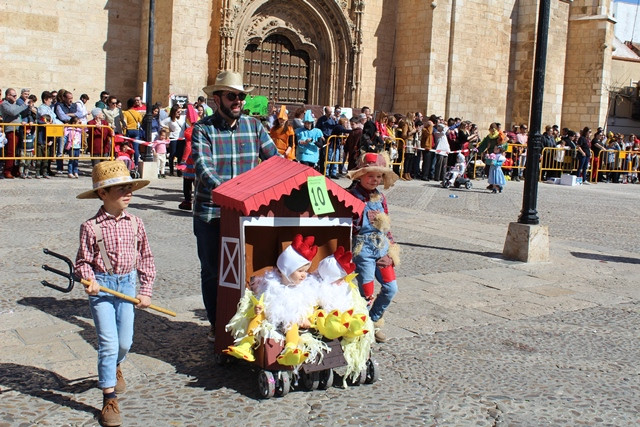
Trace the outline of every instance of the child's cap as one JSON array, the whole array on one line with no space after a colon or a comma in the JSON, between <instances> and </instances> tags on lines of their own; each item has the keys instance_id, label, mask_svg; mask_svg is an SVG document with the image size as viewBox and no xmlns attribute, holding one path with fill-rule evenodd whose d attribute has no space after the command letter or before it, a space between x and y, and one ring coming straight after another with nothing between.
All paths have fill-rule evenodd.
<instances>
[{"instance_id":1,"label":"child's cap","mask_svg":"<svg viewBox=\"0 0 640 427\"><path fill-rule=\"evenodd\" d=\"M356 267L352 260L352 253L349 251L345 251L345 247L339 246L333 255L327 257L320 261L317 271L323 280L330 283L343 278L354 271Z\"/></svg>"},{"instance_id":2,"label":"child's cap","mask_svg":"<svg viewBox=\"0 0 640 427\"><path fill-rule=\"evenodd\" d=\"M292 243L279 256L276 264L281 273L285 275L288 278L294 272L303 266L310 263L316 255L318 248L314 243L315 238L312 236L303 237L300 233L294 236Z\"/></svg>"},{"instance_id":3,"label":"child's cap","mask_svg":"<svg viewBox=\"0 0 640 427\"><path fill-rule=\"evenodd\" d=\"M352 181L370 172L378 172L383 174L384 189L387 189L393 185L399 178L388 165L391 163L387 153L364 153L358 160L357 169L348 172L348 176Z\"/></svg>"},{"instance_id":4,"label":"child's cap","mask_svg":"<svg viewBox=\"0 0 640 427\"><path fill-rule=\"evenodd\" d=\"M124 162L120 160L100 162L93 168L92 173L93 188L76 196L79 199L83 199L98 198L97 190L120 185L133 185L132 191L135 191L148 185L151 181L143 179L133 179L130 174Z\"/></svg>"}]
</instances>

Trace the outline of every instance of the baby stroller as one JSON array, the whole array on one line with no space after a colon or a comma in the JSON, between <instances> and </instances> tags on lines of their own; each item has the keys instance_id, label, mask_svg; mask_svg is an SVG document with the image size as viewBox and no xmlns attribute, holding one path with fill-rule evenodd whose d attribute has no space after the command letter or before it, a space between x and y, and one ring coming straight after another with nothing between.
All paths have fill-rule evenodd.
<instances>
[{"instance_id":1,"label":"baby stroller","mask_svg":"<svg viewBox=\"0 0 640 427\"><path fill-rule=\"evenodd\" d=\"M456 188L463 186L467 189L469 189L473 186L470 180L466 175L466 167L465 158L462 153L458 153L456 158L457 162L446 174L441 183L442 188L448 188L452 185Z\"/></svg>"}]
</instances>

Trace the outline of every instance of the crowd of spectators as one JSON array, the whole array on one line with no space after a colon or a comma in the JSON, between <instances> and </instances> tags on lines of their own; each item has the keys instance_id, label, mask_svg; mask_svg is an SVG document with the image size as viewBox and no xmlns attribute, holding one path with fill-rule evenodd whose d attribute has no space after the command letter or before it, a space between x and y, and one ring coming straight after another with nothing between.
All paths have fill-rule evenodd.
<instances>
[{"instance_id":1,"label":"crowd of spectators","mask_svg":"<svg viewBox=\"0 0 640 427\"><path fill-rule=\"evenodd\" d=\"M70 178L78 178L77 159L82 151L89 155L93 165L107 157L130 159L129 168L135 171L140 159L141 143L147 137L143 121L147 108L139 95L127 99L125 109L121 100L106 91L102 91L92 108L88 94L81 94L78 101L74 101L74 93L64 89L42 91L38 105L38 97L25 87L19 93L15 88L7 88L0 103L0 179L28 178L48 178L58 175L66 175ZM170 175L174 175L174 159L179 158L184 145L184 132L187 125L183 106L175 103L171 109L155 103L151 109L151 141L155 140L160 129L165 127L170 134L169 152L167 156L170 168ZM201 95L195 104L200 118L213 112ZM46 131L47 124L65 125L62 136L49 136ZM36 157L32 160L1 159L14 157ZM65 172L64 154L69 156ZM56 160L41 160L42 157L56 158ZM174 97L169 97L170 105Z\"/></svg>"},{"instance_id":2,"label":"crowd of spectators","mask_svg":"<svg viewBox=\"0 0 640 427\"><path fill-rule=\"evenodd\" d=\"M470 121L433 115L425 116L420 112L393 114L381 111L374 117L369 107L363 107L347 118L340 106L324 106L322 115L316 119L310 111L299 106L290 116L285 106L273 111L263 122L282 155L291 160L302 162L335 179L354 168L358 157L365 152L388 152L395 171L406 181L414 179L442 181L449 167L455 166L457 153L464 153L467 164L476 166L467 172L472 178L486 175L490 166L483 161L497 146L503 146L506 158L503 169L508 178L516 181L523 179L526 162L528 131L527 124L514 125L506 132L499 123L491 123L485 136L480 135L478 127ZM2 157L56 157L56 160L5 160L0 178L31 178L30 170L36 178L47 178L59 174L74 178L78 176L77 161L69 160L66 173L63 161L64 153L74 157L83 149L91 156L92 164L99 162L101 157L111 156L125 160L133 171L140 161L141 145L137 142L147 139L143 122L147 108L139 95L129 98L124 109L121 100L104 90L91 108L88 94L82 94L76 102L73 93L64 89L42 92L40 105L36 106L38 98L27 89L16 90L9 87L0 103ZM635 135L608 134L600 127L593 133L587 127L578 132L549 124L542 135L543 151L543 180L558 177L564 172L572 172L584 181L619 182L637 182L640 142ZM168 134L167 146L160 149L168 165L169 175L181 175L175 164L182 159L185 145L185 130L191 123L186 120L185 106L175 103L171 106L153 105L151 109L151 141L155 140L161 128ZM31 129L29 123L50 124L89 125L83 130L87 142L81 148L75 143L69 144L68 129L63 137L47 137L43 127ZM201 119L214 113L201 95L193 106Z\"/></svg>"}]
</instances>

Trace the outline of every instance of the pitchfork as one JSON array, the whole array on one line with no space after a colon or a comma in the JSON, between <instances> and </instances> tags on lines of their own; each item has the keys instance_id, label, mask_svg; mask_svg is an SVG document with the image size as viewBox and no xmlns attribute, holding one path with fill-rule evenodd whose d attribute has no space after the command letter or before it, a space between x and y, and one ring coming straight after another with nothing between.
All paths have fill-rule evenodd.
<instances>
[{"instance_id":1,"label":"pitchfork","mask_svg":"<svg viewBox=\"0 0 640 427\"><path fill-rule=\"evenodd\" d=\"M47 265L42 265L42 268L46 271L50 271L68 279L69 283L66 288L51 283L45 280L40 281L42 285L52 288L65 293L70 293L74 286L74 282L78 282L87 287L91 285L91 282L81 278L75 272L74 265L70 259L62 255L44 248L43 252L64 261L68 266L70 272L65 272ZM105 292L135 304L141 303L139 299L121 293L102 286L100 286L100 291ZM176 316L176 313L167 309L154 305L150 305L149 308L174 317Z\"/></svg>"}]
</instances>

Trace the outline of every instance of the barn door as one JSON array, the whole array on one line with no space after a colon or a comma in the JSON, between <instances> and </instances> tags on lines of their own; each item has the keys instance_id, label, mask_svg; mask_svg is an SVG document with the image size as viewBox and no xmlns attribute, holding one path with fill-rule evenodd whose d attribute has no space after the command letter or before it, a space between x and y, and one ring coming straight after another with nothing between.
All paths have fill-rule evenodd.
<instances>
[{"instance_id":1,"label":"barn door","mask_svg":"<svg viewBox=\"0 0 640 427\"><path fill-rule=\"evenodd\" d=\"M303 104L308 103L309 73L309 57L306 52L294 50L293 46L287 38L281 35L271 35L259 45L251 44L246 48L244 69L246 83L257 88L251 95L265 95L269 100L279 103L290 103Z\"/></svg>"}]
</instances>

